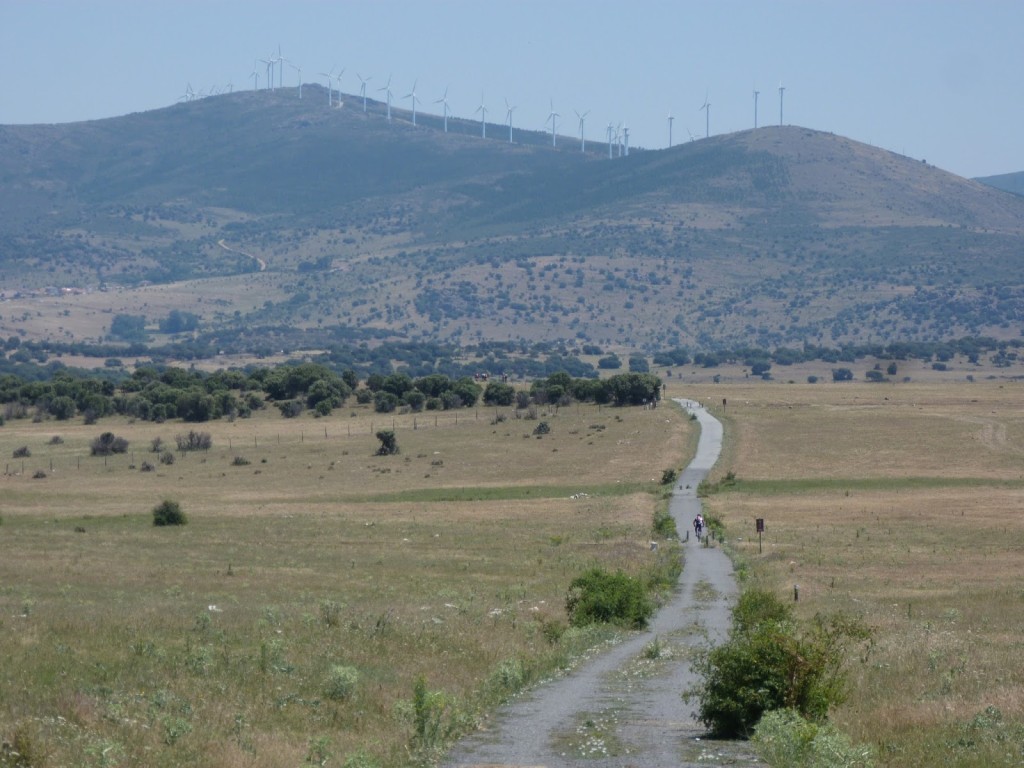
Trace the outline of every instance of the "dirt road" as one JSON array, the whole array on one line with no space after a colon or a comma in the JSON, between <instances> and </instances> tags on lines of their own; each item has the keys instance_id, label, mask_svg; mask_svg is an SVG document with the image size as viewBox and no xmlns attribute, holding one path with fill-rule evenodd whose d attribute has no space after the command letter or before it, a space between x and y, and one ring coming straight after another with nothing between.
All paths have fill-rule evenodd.
<instances>
[{"instance_id":1,"label":"dirt road","mask_svg":"<svg viewBox=\"0 0 1024 768\"><path fill-rule=\"evenodd\" d=\"M670 508L681 535L692 532L684 548L684 567L675 596L653 619L649 630L635 634L572 673L529 692L497 712L488 730L474 734L457 744L443 764L451 768L475 766L544 766L560 768L582 764L596 768L627 766L661 767L751 764L751 759L742 746L718 744L701 740L703 728L692 719L692 706L683 703L679 694L695 680L688 659L689 648L725 636L736 586L730 561L718 547L704 548L693 539L691 524L701 506L695 490L721 453L722 424L694 401L678 400L701 424L701 434L696 456L678 480ZM661 654L644 653L657 638Z\"/></svg>"}]
</instances>

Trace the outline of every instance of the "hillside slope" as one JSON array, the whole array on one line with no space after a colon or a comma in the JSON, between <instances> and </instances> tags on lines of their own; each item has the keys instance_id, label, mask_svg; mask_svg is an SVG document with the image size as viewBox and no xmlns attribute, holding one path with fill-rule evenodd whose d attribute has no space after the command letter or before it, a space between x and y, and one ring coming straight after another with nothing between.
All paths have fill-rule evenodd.
<instances>
[{"instance_id":1,"label":"hillside slope","mask_svg":"<svg viewBox=\"0 0 1024 768\"><path fill-rule=\"evenodd\" d=\"M520 130L494 125L451 119L446 134L437 116L410 114L370 100L366 114L355 96L329 111L323 89L307 85L301 102L293 89L225 95L109 120L69 125L0 127L0 274L7 299L20 292L16 312L1 312L0 334L97 338L107 335L113 313L143 314L151 329L173 308L199 315L201 332L237 348L272 336L283 345L322 344L359 338L456 341L556 339L649 350L673 346L838 344L847 341L945 338L973 334L1018 337L1024 320L1024 198L849 139L798 127L769 127L685 143L663 151L608 152L607 144L590 143L583 154L576 139ZM72 301L32 294L45 286L70 286L88 292Z\"/></svg>"}]
</instances>

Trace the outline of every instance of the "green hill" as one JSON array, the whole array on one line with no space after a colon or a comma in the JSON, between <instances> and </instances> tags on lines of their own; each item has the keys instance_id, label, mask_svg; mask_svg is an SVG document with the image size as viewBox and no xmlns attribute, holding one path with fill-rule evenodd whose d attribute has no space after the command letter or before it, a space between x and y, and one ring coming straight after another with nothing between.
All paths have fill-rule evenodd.
<instances>
[{"instance_id":1,"label":"green hill","mask_svg":"<svg viewBox=\"0 0 1024 768\"><path fill-rule=\"evenodd\" d=\"M591 143L583 154L576 139L532 132L488 124L484 140L479 122L451 119L445 134L439 117L396 110L388 123L383 103L346 96L342 107L327 109L324 89L308 85L301 101L293 89L223 95L114 119L69 125L0 127L0 276L9 311L0 311L0 334L95 339L109 332L109 319L75 314L84 311L143 315L152 331L171 308L198 315L200 333L237 348L273 333L295 347L371 338L455 342L549 340L648 350L677 346L835 344L873 340L936 340L969 335L1017 338L1024 324L1024 199L910 159L837 136L798 127L767 127L609 159L607 143ZM61 306L38 297L46 286L108 291Z\"/></svg>"}]
</instances>

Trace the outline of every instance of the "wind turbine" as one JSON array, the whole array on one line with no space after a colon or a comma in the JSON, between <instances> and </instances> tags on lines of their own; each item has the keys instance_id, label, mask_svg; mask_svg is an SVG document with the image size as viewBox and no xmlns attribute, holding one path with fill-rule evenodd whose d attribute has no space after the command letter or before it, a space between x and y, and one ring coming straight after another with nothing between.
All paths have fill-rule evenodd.
<instances>
[{"instance_id":1,"label":"wind turbine","mask_svg":"<svg viewBox=\"0 0 1024 768\"><path fill-rule=\"evenodd\" d=\"M254 91L258 90L259 76L259 72L255 70L250 74L250 78L254 78Z\"/></svg>"},{"instance_id":2,"label":"wind turbine","mask_svg":"<svg viewBox=\"0 0 1024 768\"><path fill-rule=\"evenodd\" d=\"M621 122L616 125L615 131L615 141L616 147L617 157L622 157L623 154L622 149L622 124Z\"/></svg>"},{"instance_id":3,"label":"wind turbine","mask_svg":"<svg viewBox=\"0 0 1024 768\"><path fill-rule=\"evenodd\" d=\"M487 109L484 103L484 95L482 91L481 98L481 103L475 112L479 112L481 115L481 120L482 138L486 138L486 117Z\"/></svg>"},{"instance_id":4,"label":"wind turbine","mask_svg":"<svg viewBox=\"0 0 1024 768\"><path fill-rule=\"evenodd\" d=\"M754 128L756 129L758 126L758 100L759 92L756 88L753 90L754 110Z\"/></svg>"},{"instance_id":5,"label":"wind turbine","mask_svg":"<svg viewBox=\"0 0 1024 768\"><path fill-rule=\"evenodd\" d=\"M780 102L780 114L779 123L781 127L783 124L783 101L785 88L780 80L779 92Z\"/></svg>"},{"instance_id":6,"label":"wind turbine","mask_svg":"<svg viewBox=\"0 0 1024 768\"><path fill-rule=\"evenodd\" d=\"M327 81L328 89L328 103L329 109L333 104L332 90L333 72L333 67L330 73L323 72L317 73L320 75L325 77Z\"/></svg>"},{"instance_id":7,"label":"wind turbine","mask_svg":"<svg viewBox=\"0 0 1024 768\"><path fill-rule=\"evenodd\" d=\"M629 152L629 142L628 144L629 136L629 130L628 126L623 128L624 140L624 144L625 156L628 156Z\"/></svg>"},{"instance_id":8,"label":"wind turbine","mask_svg":"<svg viewBox=\"0 0 1024 768\"><path fill-rule=\"evenodd\" d=\"M506 119L508 125L509 131L509 143L512 143L513 139L512 126L512 115L513 111L518 107L514 106L510 106L506 97L505 102L507 110Z\"/></svg>"},{"instance_id":9,"label":"wind turbine","mask_svg":"<svg viewBox=\"0 0 1024 768\"><path fill-rule=\"evenodd\" d=\"M283 87L283 72L284 64L287 60L283 56L281 52L281 48L279 43L277 55L277 59L273 59L273 54L271 54L272 59L278 66L279 87Z\"/></svg>"},{"instance_id":10,"label":"wind turbine","mask_svg":"<svg viewBox=\"0 0 1024 768\"><path fill-rule=\"evenodd\" d=\"M296 65L289 61L288 63L291 67L297 71L298 77L298 96L301 101L302 95L302 88L301 67Z\"/></svg>"},{"instance_id":11,"label":"wind turbine","mask_svg":"<svg viewBox=\"0 0 1024 768\"><path fill-rule=\"evenodd\" d=\"M341 95L342 97L341 86L341 78L345 71L345 68L342 68L339 73L339 74L334 77L335 81L338 85L338 94L339 94L337 106L339 107L342 106Z\"/></svg>"},{"instance_id":12,"label":"wind turbine","mask_svg":"<svg viewBox=\"0 0 1024 768\"><path fill-rule=\"evenodd\" d=\"M392 76L389 74L388 80L385 86L377 90L380 91L384 91L386 95L387 113L387 119L389 123L391 120L391 103L392 93L390 86Z\"/></svg>"},{"instance_id":13,"label":"wind turbine","mask_svg":"<svg viewBox=\"0 0 1024 768\"><path fill-rule=\"evenodd\" d=\"M670 112L667 117L668 125L668 146L670 149L673 145L672 140L672 134L673 122L674 118Z\"/></svg>"},{"instance_id":14,"label":"wind turbine","mask_svg":"<svg viewBox=\"0 0 1024 768\"><path fill-rule=\"evenodd\" d=\"M582 115L574 109L574 112L577 116L579 120L579 126L581 145L581 153L585 151L584 126L585 118L589 113L589 110L585 111Z\"/></svg>"},{"instance_id":15,"label":"wind turbine","mask_svg":"<svg viewBox=\"0 0 1024 768\"><path fill-rule=\"evenodd\" d=\"M449 107L447 99L447 95L448 87L446 86L443 96L434 102L435 104L439 103L443 105L443 110L444 132L448 133L448 117Z\"/></svg>"},{"instance_id":16,"label":"wind turbine","mask_svg":"<svg viewBox=\"0 0 1024 768\"><path fill-rule=\"evenodd\" d=\"M613 147L614 127L610 121L607 127L608 153L609 160L613 158Z\"/></svg>"},{"instance_id":17,"label":"wind turbine","mask_svg":"<svg viewBox=\"0 0 1024 768\"><path fill-rule=\"evenodd\" d=\"M699 110L702 110L706 112L706 138L710 136L709 129L709 123L710 109L711 105L706 94L705 102Z\"/></svg>"},{"instance_id":18,"label":"wind turbine","mask_svg":"<svg viewBox=\"0 0 1024 768\"><path fill-rule=\"evenodd\" d=\"M273 71L276 62L272 57L268 59L259 59L258 61L266 65L267 75L267 88L273 90L274 86Z\"/></svg>"},{"instance_id":19,"label":"wind turbine","mask_svg":"<svg viewBox=\"0 0 1024 768\"><path fill-rule=\"evenodd\" d=\"M550 112L546 122L551 121L552 142L552 146L556 147L556 132L557 118L561 116L553 110L553 100L550 103Z\"/></svg>"},{"instance_id":20,"label":"wind turbine","mask_svg":"<svg viewBox=\"0 0 1024 768\"><path fill-rule=\"evenodd\" d=\"M414 83L410 93L403 98L410 98L412 102L412 122L415 127L416 125L416 104L419 100L416 94L416 86L418 82L418 78Z\"/></svg>"},{"instance_id":21,"label":"wind turbine","mask_svg":"<svg viewBox=\"0 0 1024 768\"><path fill-rule=\"evenodd\" d=\"M364 79L357 71L357 77L360 81L361 85L360 90L360 96L363 102L363 109L365 115L367 108L366 85L373 77L369 76Z\"/></svg>"}]
</instances>

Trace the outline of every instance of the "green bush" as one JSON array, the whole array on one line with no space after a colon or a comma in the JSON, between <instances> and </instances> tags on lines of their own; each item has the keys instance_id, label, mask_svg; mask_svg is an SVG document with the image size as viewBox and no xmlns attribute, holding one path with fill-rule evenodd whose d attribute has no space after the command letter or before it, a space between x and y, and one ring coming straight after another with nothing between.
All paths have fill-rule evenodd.
<instances>
[{"instance_id":1,"label":"green bush","mask_svg":"<svg viewBox=\"0 0 1024 768\"><path fill-rule=\"evenodd\" d=\"M673 468L664 469L661 479L661 485L672 485L678 477L678 471Z\"/></svg>"},{"instance_id":2,"label":"green bush","mask_svg":"<svg viewBox=\"0 0 1024 768\"><path fill-rule=\"evenodd\" d=\"M768 765L792 768L869 768L874 765L873 749L868 745L854 745L847 736L828 723L818 724L810 722L794 711L789 709L772 711L765 713L755 731L752 741L758 754Z\"/></svg>"},{"instance_id":3,"label":"green bush","mask_svg":"<svg viewBox=\"0 0 1024 768\"><path fill-rule=\"evenodd\" d=\"M600 568L594 568L571 581L566 600L566 608L572 626L582 626L594 623L609 623L628 628L644 628L653 611L654 607L641 581L622 572L610 573Z\"/></svg>"},{"instance_id":4,"label":"green bush","mask_svg":"<svg viewBox=\"0 0 1024 768\"><path fill-rule=\"evenodd\" d=\"M92 456L106 456L118 453L126 453L129 443L127 439L117 436L110 432L104 432L98 437L93 439L90 445L90 451Z\"/></svg>"},{"instance_id":5,"label":"green bush","mask_svg":"<svg viewBox=\"0 0 1024 768\"><path fill-rule=\"evenodd\" d=\"M376 437L381 443L375 454L379 456L397 455L400 451L394 431L388 430L383 430L376 433Z\"/></svg>"},{"instance_id":6,"label":"green bush","mask_svg":"<svg viewBox=\"0 0 1024 768\"><path fill-rule=\"evenodd\" d=\"M177 501L166 500L157 505L153 510L154 526L161 526L184 525L187 523L187 518Z\"/></svg>"},{"instance_id":7,"label":"green bush","mask_svg":"<svg viewBox=\"0 0 1024 768\"><path fill-rule=\"evenodd\" d=\"M330 670L323 690L327 698L336 701L341 701L349 699L355 691L359 680L359 673L356 668L343 665L333 665Z\"/></svg>"},{"instance_id":8,"label":"green bush","mask_svg":"<svg viewBox=\"0 0 1024 768\"><path fill-rule=\"evenodd\" d=\"M814 722L823 722L831 707L841 703L845 696L846 679L843 668L847 643L852 639L866 639L869 633L863 625L842 616L816 617L809 627L798 627L788 606L770 593L752 589L742 595L733 611L732 631L729 640L717 647L699 651L694 665L702 680L696 687L684 693L684 700L699 699L698 717L716 737L748 737L765 712L787 708Z\"/></svg>"},{"instance_id":9,"label":"green bush","mask_svg":"<svg viewBox=\"0 0 1024 768\"><path fill-rule=\"evenodd\" d=\"M676 521L667 508L658 508L654 514L652 529L655 535L666 539L670 538L674 538L678 536L678 531Z\"/></svg>"}]
</instances>

